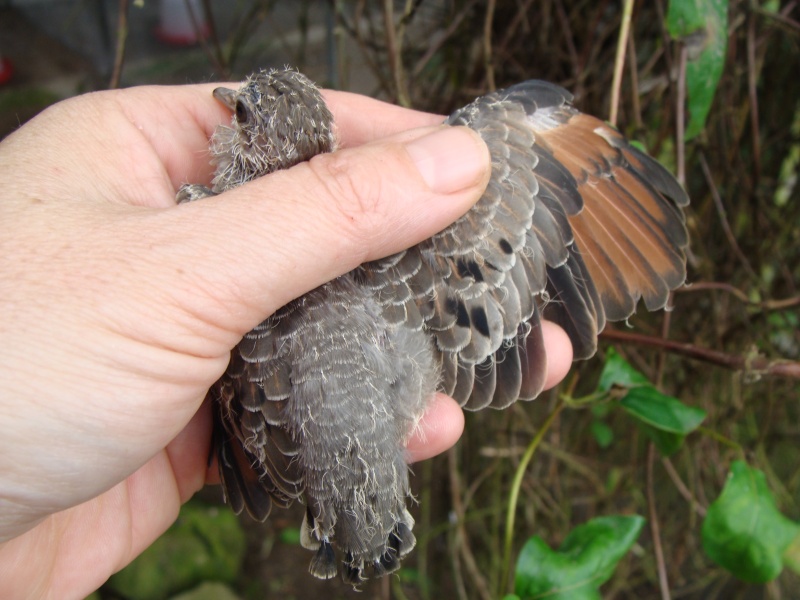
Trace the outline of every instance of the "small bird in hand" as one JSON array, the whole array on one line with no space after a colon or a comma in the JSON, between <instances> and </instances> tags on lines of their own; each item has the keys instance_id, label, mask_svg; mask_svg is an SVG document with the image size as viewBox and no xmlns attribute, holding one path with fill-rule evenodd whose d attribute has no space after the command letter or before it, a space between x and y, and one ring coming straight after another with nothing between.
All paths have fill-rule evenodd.
<instances>
[{"instance_id":1,"label":"small bird in hand","mask_svg":"<svg viewBox=\"0 0 800 600\"><path fill-rule=\"evenodd\" d=\"M393 572L414 545L413 519L406 507L410 487L404 445L436 390L454 397L465 409L504 408L519 399L531 400L541 392L546 369L540 320L552 319L567 331L577 360L592 356L605 321L628 319L641 298L650 311L665 307L670 291L684 283L688 237L682 207L689 203L685 193L666 168L631 145L612 127L573 108L569 92L543 81L527 81L481 97L453 113L444 123L474 128L488 144L492 160L491 179L481 199L467 214L439 233L406 251L363 265L285 305L247 335L233 351L227 371L210 391L215 407L215 447L225 496L237 513L245 509L255 518L265 520L273 505L285 507L297 499L307 506L300 542L314 552L309 571L318 578L334 578L341 562L344 579L355 585L370 576ZM210 143L216 171L211 189L194 184L182 187L178 201L198 200L336 149L332 116L316 86L300 73L289 69L258 71L237 90L217 88L213 95L234 113L230 126L219 126Z\"/></svg>"}]
</instances>

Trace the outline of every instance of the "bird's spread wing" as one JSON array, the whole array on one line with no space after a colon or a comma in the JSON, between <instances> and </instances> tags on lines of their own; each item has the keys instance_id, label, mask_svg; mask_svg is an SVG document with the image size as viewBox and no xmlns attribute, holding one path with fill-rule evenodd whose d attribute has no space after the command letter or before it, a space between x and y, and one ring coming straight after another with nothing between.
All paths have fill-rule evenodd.
<instances>
[{"instance_id":1,"label":"bird's spread wing","mask_svg":"<svg viewBox=\"0 0 800 600\"><path fill-rule=\"evenodd\" d=\"M607 321L629 318L641 298L649 310L664 307L670 291L685 280L685 253L688 237L681 208L689 199L674 178L660 164L629 144L614 128L571 107L571 95L559 87L542 81L529 81L483 97L450 115L447 124L469 126L481 134L492 154L492 177L485 194L470 212L433 238L401 254L362 266L360 277L377 292L392 320L427 329L432 333L442 368L441 389L470 409L506 406L519 398L532 399L541 391L546 367L540 325L542 317L564 326L572 342L576 358L586 358L595 352L597 335Z\"/></svg>"}]
</instances>

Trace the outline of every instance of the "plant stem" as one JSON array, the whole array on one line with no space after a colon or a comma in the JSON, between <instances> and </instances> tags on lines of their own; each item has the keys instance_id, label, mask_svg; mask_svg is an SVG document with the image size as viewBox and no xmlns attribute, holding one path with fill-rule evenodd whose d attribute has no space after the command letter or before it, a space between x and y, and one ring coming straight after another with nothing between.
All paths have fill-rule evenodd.
<instances>
[{"instance_id":1,"label":"plant stem","mask_svg":"<svg viewBox=\"0 0 800 600\"><path fill-rule=\"evenodd\" d=\"M626 50L629 36L631 19L633 8L633 0L624 0L620 28L617 45L615 63L612 82L609 121L612 125L616 126L617 122L620 94L620 90L624 68Z\"/></svg>"},{"instance_id":2,"label":"plant stem","mask_svg":"<svg viewBox=\"0 0 800 600\"><path fill-rule=\"evenodd\" d=\"M500 580L498 597L502 597L505 593L505 587L507 586L511 570L511 556L516 507L524 473L528 465L544 437L565 405L563 401L559 400L558 404L548 417L527 448L515 473L510 492L507 511L502 568L502 576Z\"/></svg>"}]
</instances>

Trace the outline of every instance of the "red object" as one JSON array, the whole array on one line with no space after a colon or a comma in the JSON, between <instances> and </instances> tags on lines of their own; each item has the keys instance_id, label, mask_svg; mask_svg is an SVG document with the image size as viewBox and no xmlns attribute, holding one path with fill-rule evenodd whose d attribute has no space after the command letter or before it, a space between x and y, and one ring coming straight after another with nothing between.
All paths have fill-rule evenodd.
<instances>
[{"instance_id":1,"label":"red object","mask_svg":"<svg viewBox=\"0 0 800 600\"><path fill-rule=\"evenodd\" d=\"M14 71L12 62L8 59L4 57L0 56L0 85L5 84L11 80Z\"/></svg>"},{"instance_id":2,"label":"red object","mask_svg":"<svg viewBox=\"0 0 800 600\"><path fill-rule=\"evenodd\" d=\"M204 12L199 0L160 0L158 5L159 11L159 23L155 30L156 37L164 43L175 46L191 46L208 37L210 29Z\"/></svg>"},{"instance_id":3,"label":"red object","mask_svg":"<svg viewBox=\"0 0 800 600\"><path fill-rule=\"evenodd\" d=\"M208 38L209 32L209 26L204 23L199 26L199 32L183 33L176 33L162 26L157 26L154 32L157 39L166 44L174 46L191 46L197 44L200 40Z\"/></svg>"}]
</instances>

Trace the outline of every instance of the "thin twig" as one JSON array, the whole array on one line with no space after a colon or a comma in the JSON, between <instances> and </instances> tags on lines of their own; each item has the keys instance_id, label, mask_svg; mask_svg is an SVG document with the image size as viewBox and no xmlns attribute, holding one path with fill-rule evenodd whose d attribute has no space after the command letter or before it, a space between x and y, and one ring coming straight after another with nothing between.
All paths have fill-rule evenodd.
<instances>
[{"instance_id":1,"label":"thin twig","mask_svg":"<svg viewBox=\"0 0 800 600\"><path fill-rule=\"evenodd\" d=\"M641 110L638 69L636 49L634 36L629 36L628 41L628 52L629 64L628 69L631 82L631 97L634 121L637 130L640 131L644 128Z\"/></svg>"},{"instance_id":2,"label":"thin twig","mask_svg":"<svg viewBox=\"0 0 800 600\"><path fill-rule=\"evenodd\" d=\"M462 487L455 459L455 452L452 448L448 453L448 465L451 487L451 498L453 507L457 520L455 528L456 549L464 562L467 570L471 577L474 588L483 600L493 600L487 581L483 576L471 549L465 527L466 513L462 498Z\"/></svg>"},{"instance_id":3,"label":"thin twig","mask_svg":"<svg viewBox=\"0 0 800 600\"><path fill-rule=\"evenodd\" d=\"M762 356L745 356L733 355L689 344L672 341L650 336L620 331L612 328L606 328L599 336L604 339L664 349L669 352L729 369L735 371L741 371L747 374L757 376L777 376L800 380L800 362L782 359L778 360L771 360Z\"/></svg>"},{"instance_id":4,"label":"thin twig","mask_svg":"<svg viewBox=\"0 0 800 600\"><path fill-rule=\"evenodd\" d=\"M755 16L751 11L748 16L747 38L748 91L750 115L753 156L753 165L755 173L753 186L757 186L761 175L761 158L760 131L758 108L759 106L757 89L758 69L756 62Z\"/></svg>"},{"instance_id":5,"label":"thin twig","mask_svg":"<svg viewBox=\"0 0 800 600\"><path fill-rule=\"evenodd\" d=\"M666 352L662 349L658 351L655 384L660 387L662 382L665 371L666 359ZM669 338L669 334L671 323L672 311L664 311L662 317L661 338L665 340ZM670 292L667 304L668 306L672 305L673 292Z\"/></svg>"},{"instance_id":6,"label":"thin twig","mask_svg":"<svg viewBox=\"0 0 800 600\"><path fill-rule=\"evenodd\" d=\"M463 20L478 0L470 0L464 7L450 22L448 26L440 36L429 45L426 51L420 59L416 63L411 72L415 77L419 75L425 67L444 44L457 30Z\"/></svg>"},{"instance_id":7,"label":"thin twig","mask_svg":"<svg viewBox=\"0 0 800 600\"><path fill-rule=\"evenodd\" d=\"M750 263L738 243L730 227L727 217L727 213L705 157L704 153L699 152L699 161L707 184L710 190L713 202L717 210L722 227L726 237L733 251L752 278L758 281L758 277Z\"/></svg>"},{"instance_id":8,"label":"thin twig","mask_svg":"<svg viewBox=\"0 0 800 600\"><path fill-rule=\"evenodd\" d=\"M756 307L766 312L786 310L800 305L800 296L795 296L783 299L773 300L765 300L761 301L753 300L743 291L730 284L721 282L699 282L676 289L675 293L683 293L696 292L710 290L718 290L726 292L734 296L741 302L751 306Z\"/></svg>"},{"instance_id":9,"label":"thin twig","mask_svg":"<svg viewBox=\"0 0 800 600\"><path fill-rule=\"evenodd\" d=\"M705 518L707 511L706 507L704 506L696 499L680 477L669 458L665 457L662 457L661 462L670 478L678 491L691 506L694 511L698 513L701 517Z\"/></svg>"},{"instance_id":10,"label":"thin twig","mask_svg":"<svg viewBox=\"0 0 800 600\"><path fill-rule=\"evenodd\" d=\"M128 24L127 20L129 3L128 0L119 0L119 10L117 36L114 64L111 77L109 83L109 89L115 89L119 87L124 60L128 33Z\"/></svg>"},{"instance_id":11,"label":"thin twig","mask_svg":"<svg viewBox=\"0 0 800 600\"><path fill-rule=\"evenodd\" d=\"M685 112L686 90L686 68L688 57L688 50L685 44L681 44L680 50L678 76L677 83L678 91L676 103L676 147L677 179L684 188L686 187L685 144Z\"/></svg>"},{"instance_id":12,"label":"thin twig","mask_svg":"<svg viewBox=\"0 0 800 600\"><path fill-rule=\"evenodd\" d=\"M195 13L193 6L189 0L184 0L193 28L203 50L208 56L210 61L215 67L222 78L227 81L231 76L229 66L226 62L225 57L216 30L210 0L202 0L202 9L205 18L201 21ZM207 34L201 27L205 23L208 28Z\"/></svg>"},{"instance_id":13,"label":"thin twig","mask_svg":"<svg viewBox=\"0 0 800 600\"><path fill-rule=\"evenodd\" d=\"M513 18L504 29L504 36L500 43L496 47L496 54L501 56L505 55L508 46L512 40L518 40L520 36L517 31L528 15L531 6L535 0L525 0L518 5L518 9Z\"/></svg>"},{"instance_id":14,"label":"thin twig","mask_svg":"<svg viewBox=\"0 0 800 600\"><path fill-rule=\"evenodd\" d=\"M633 0L624 0L619 33L618 37L612 82L610 105L609 122L616 127L619 108L620 92L625 62L625 57L628 39L630 31L631 18L633 9Z\"/></svg>"},{"instance_id":15,"label":"thin twig","mask_svg":"<svg viewBox=\"0 0 800 600\"><path fill-rule=\"evenodd\" d=\"M582 85L581 75L583 62L579 56L572 33L569 18L561 1L555 3L556 16L562 28L565 42L570 59L571 68L574 80L578 86L574 92L576 97L580 97L582 93L581 89Z\"/></svg>"},{"instance_id":16,"label":"thin twig","mask_svg":"<svg viewBox=\"0 0 800 600\"><path fill-rule=\"evenodd\" d=\"M206 19L208 27L208 36L217 58L218 63L223 69L226 74L231 74L226 63L225 56L219 37L210 0L202 0L203 9Z\"/></svg>"},{"instance_id":17,"label":"thin twig","mask_svg":"<svg viewBox=\"0 0 800 600\"><path fill-rule=\"evenodd\" d=\"M461 501L462 494L461 489L461 484L458 467L456 463L456 450L454 446L447 451L448 471L450 486L451 504L458 520L462 520L458 513L463 513L463 505ZM450 540L452 544L449 555L451 556L454 574L454 581L459 599L464 600L468 597L461 570L461 563L457 549L463 534L463 530L457 524L452 530Z\"/></svg>"},{"instance_id":18,"label":"thin twig","mask_svg":"<svg viewBox=\"0 0 800 600\"><path fill-rule=\"evenodd\" d=\"M373 75L378 82L379 87L389 96L393 96L392 85L390 81L385 78L385 70L379 63L372 50L374 50L374 45L371 40L373 38L369 35L370 42L364 35L362 29L362 22L369 19L369 15L365 20L364 13L367 9L367 4L366 0L359 0L354 9L353 23L350 23L344 13L342 6L338 3L335 4L337 22L351 37L355 39L368 66Z\"/></svg>"},{"instance_id":19,"label":"thin twig","mask_svg":"<svg viewBox=\"0 0 800 600\"><path fill-rule=\"evenodd\" d=\"M401 106L410 106L410 101L404 84L402 68L402 59L400 46L401 42L398 38L394 23L393 0L384 0L383 6L385 33L389 65L392 75L395 98Z\"/></svg>"},{"instance_id":20,"label":"thin twig","mask_svg":"<svg viewBox=\"0 0 800 600\"><path fill-rule=\"evenodd\" d=\"M661 542L657 511L655 501L653 469L656 451L654 445L651 441L648 445L648 450L646 470L646 491L648 507L649 520L655 555L661 595L662 600L669 600L671 598L663 550Z\"/></svg>"},{"instance_id":21,"label":"thin twig","mask_svg":"<svg viewBox=\"0 0 800 600\"><path fill-rule=\"evenodd\" d=\"M431 531L432 493L433 467L434 461L429 460L422 462L419 466L421 473L420 512L419 524L422 531ZM425 535L424 539L418 539L415 550L417 554L417 567L420 578L420 592L423 600L430 600L430 576L429 569L430 563L429 554L430 544L429 537Z\"/></svg>"},{"instance_id":22,"label":"thin twig","mask_svg":"<svg viewBox=\"0 0 800 600\"><path fill-rule=\"evenodd\" d=\"M791 33L796 33L800 32L800 22L792 19L788 16L796 6L797 2L791 2L783 7L780 12L773 12L757 6L751 9L763 17L774 20L789 29Z\"/></svg>"},{"instance_id":23,"label":"thin twig","mask_svg":"<svg viewBox=\"0 0 800 600\"><path fill-rule=\"evenodd\" d=\"M494 17L494 13L496 6L496 0L488 0L484 24L483 39L483 48L484 64L487 86L488 91L494 91L496 87L492 57L492 30Z\"/></svg>"},{"instance_id":24,"label":"thin twig","mask_svg":"<svg viewBox=\"0 0 800 600\"><path fill-rule=\"evenodd\" d=\"M669 50L671 47L671 38L667 27L663 4L662 5L662 0L658 0L654 3L656 8L661 26L661 31L664 51L663 54L666 65L666 72L672 75L673 71L672 57Z\"/></svg>"}]
</instances>

